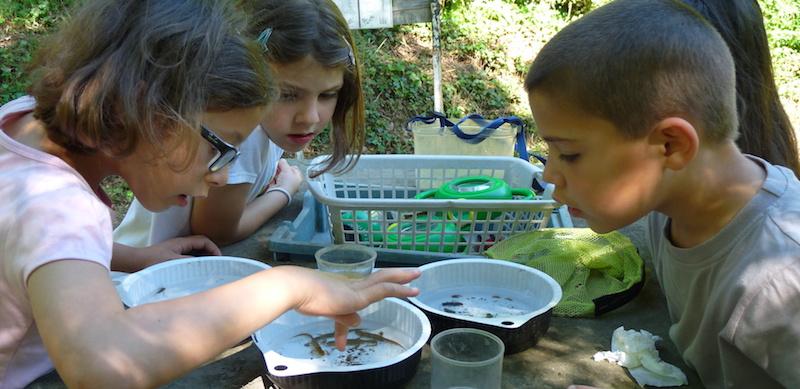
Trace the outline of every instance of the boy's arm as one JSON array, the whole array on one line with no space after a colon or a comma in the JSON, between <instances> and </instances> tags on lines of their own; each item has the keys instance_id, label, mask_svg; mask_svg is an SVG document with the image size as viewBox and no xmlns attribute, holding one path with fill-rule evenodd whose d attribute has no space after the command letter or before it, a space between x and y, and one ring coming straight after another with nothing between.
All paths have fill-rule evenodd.
<instances>
[{"instance_id":1,"label":"boy's arm","mask_svg":"<svg viewBox=\"0 0 800 389\"><path fill-rule=\"evenodd\" d=\"M223 246L240 241L253 233L289 203L289 198L281 191L271 191L263 194L250 203L246 202L252 188L253 184L234 184L220 187L212 187L207 198L203 199L195 199L191 217L191 230L193 234L198 234L207 236L219 246ZM285 160L280 160L275 180L268 188L278 187L283 189L292 195L297 192L302 181L302 175L297 167L290 166Z\"/></svg>"},{"instance_id":2,"label":"boy's arm","mask_svg":"<svg viewBox=\"0 0 800 389\"><path fill-rule=\"evenodd\" d=\"M350 280L337 275L295 266L279 266L210 290L184 297L125 309L104 267L89 261L64 259L43 265L32 273L27 284L34 317L46 349L61 377L70 388L93 387L135 388L160 386L196 368L292 308L305 315L329 317L347 326L357 326L360 320L355 312L384 297L409 297L417 294L419 290L404 285L420 275L419 270L384 269L361 280Z\"/></svg>"}]
</instances>

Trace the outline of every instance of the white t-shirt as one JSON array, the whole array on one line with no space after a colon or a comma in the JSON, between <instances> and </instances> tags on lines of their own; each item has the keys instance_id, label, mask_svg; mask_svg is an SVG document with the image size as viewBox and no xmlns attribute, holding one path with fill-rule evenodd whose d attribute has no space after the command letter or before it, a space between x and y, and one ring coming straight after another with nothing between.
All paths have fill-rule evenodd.
<instances>
[{"instance_id":1,"label":"white t-shirt","mask_svg":"<svg viewBox=\"0 0 800 389\"><path fill-rule=\"evenodd\" d=\"M120 224L114 231L113 237L115 242L134 247L145 247L178 237L186 236L191 234L190 223L191 211L193 202L190 197L187 207L172 207L163 212L155 213L148 210L137 200L133 200L124 218ZM248 196L247 203L251 202L266 191L266 187L274 179L278 163L284 151L271 141L262 127L258 126L240 146L241 155L230 168L228 184L237 184L248 183L254 184Z\"/></svg>"},{"instance_id":2,"label":"white t-shirt","mask_svg":"<svg viewBox=\"0 0 800 389\"><path fill-rule=\"evenodd\" d=\"M767 177L759 193L716 235L698 246L686 249L673 246L669 239L670 218L656 212L649 214L647 234L657 276L666 296L672 323L670 335L687 364L696 369L706 388L800 388L800 183L789 169L772 165L759 158L748 156L766 169Z\"/></svg>"},{"instance_id":3,"label":"white t-shirt","mask_svg":"<svg viewBox=\"0 0 800 389\"><path fill-rule=\"evenodd\" d=\"M34 321L27 288L27 280L33 271L44 264L63 259L77 259L95 262L109 269L112 253L112 226L110 205L103 202L80 174L61 159L18 143L0 130L0 264L0 376L0 388L21 388L54 368L46 352ZM23 97L0 107L0 129L8 122L31 111L35 103L31 97Z\"/></svg>"}]
</instances>

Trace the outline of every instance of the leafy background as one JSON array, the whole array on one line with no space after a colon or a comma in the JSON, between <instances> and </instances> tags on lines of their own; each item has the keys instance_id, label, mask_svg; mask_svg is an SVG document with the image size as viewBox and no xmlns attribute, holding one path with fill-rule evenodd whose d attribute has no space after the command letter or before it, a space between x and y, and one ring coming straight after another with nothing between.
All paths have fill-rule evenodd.
<instances>
[{"instance_id":1,"label":"leafy background","mask_svg":"<svg viewBox=\"0 0 800 389\"><path fill-rule=\"evenodd\" d=\"M457 117L476 112L488 117L517 116L526 121L529 151L546 155L546 148L537 138L522 84L528 66L544 43L564 25L610 0L443 0L442 23L442 82L444 110L449 117ZM368 133L365 154L413 153L412 137L404 129L405 121L433 109L431 23L420 23L373 30L354 30L356 41L363 67ZM75 0L0 0L0 103L23 95L27 80L22 68L30 59L39 39L57 27L58 22L67 16L69 8ZM764 14L781 98L796 128L800 127L800 0L759 0ZM122 212L133 195L123 181L112 177L104 185ZM306 158L325 153L329 138L324 132L303 152Z\"/></svg>"}]
</instances>

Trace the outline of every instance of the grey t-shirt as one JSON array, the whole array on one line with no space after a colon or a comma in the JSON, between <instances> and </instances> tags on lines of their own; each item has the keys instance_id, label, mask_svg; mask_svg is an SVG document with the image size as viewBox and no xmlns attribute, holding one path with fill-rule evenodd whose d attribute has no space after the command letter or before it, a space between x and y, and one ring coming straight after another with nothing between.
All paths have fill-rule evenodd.
<instances>
[{"instance_id":1,"label":"grey t-shirt","mask_svg":"<svg viewBox=\"0 0 800 389\"><path fill-rule=\"evenodd\" d=\"M675 247L669 240L670 219L657 211L648 215L647 239L654 259L655 271L666 296L672 323L669 334L688 365L695 368L707 388L800 388L800 183L789 169L772 165L759 158L748 156L763 166L768 175L759 193L749 201L734 219L715 236L698 246L686 249Z\"/></svg>"}]
</instances>

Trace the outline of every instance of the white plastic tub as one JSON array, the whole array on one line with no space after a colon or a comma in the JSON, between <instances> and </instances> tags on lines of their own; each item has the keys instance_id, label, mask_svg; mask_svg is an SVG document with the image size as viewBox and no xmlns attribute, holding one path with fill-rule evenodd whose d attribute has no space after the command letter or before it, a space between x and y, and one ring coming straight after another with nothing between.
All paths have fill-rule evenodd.
<instances>
[{"instance_id":1,"label":"white plastic tub","mask_svg":"<svg viewBox=\"0 0 800 389\"><path fill-rule=\"evenodd\" d=\"M423 347L431 336L431 326L425 314L413 305L396 298L387 298L371 305L359 312L363 320L358 329L351 329L348 337L351 341L343 353L334 348L332 334L335 322L327 318L305 316L293 311L289 311L253 335L254 342L263 353L269 379L283 389L328 389L341 388L384 389L400 387L411 379L416 371Z\"/></svg>"},{"instance_id":2,"label":"white plastic tub","mask_svg":"<svg viewBox=\"0 0 800 389\"><path fill-rule=\"evenodd\" d=\"M419 267L423 274L409 284L420 289L420 295L407 299L426 313L430 319L434 335L447 329L465 327L486 330L501 338L506 346L506 355L526 350L535 345L549 327L552 310L562 297L561 287L552 277L536 269L504 260L475 258L436 261Z\"/></svg>"},{"instance_id":3,"label":"white plastic tub","mask_svg":"<svg viewBox=\"0 0 800 389\"><path fill-rule=\"evenodd\" d=\"M204 291L248 276L271 267L263 263L250 259L226 256L205 256L199 257L177 259L160 263L131 274L124 278L118 288L123 303L129 307L176 298Z\"/></svg>"}]
</instances>

